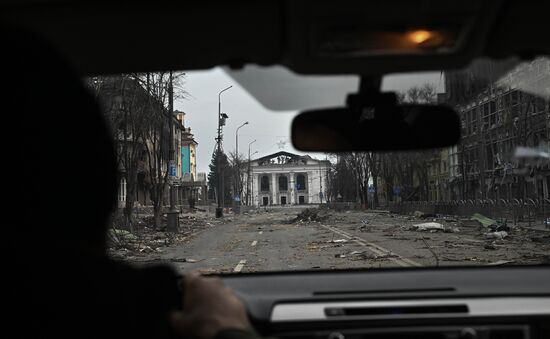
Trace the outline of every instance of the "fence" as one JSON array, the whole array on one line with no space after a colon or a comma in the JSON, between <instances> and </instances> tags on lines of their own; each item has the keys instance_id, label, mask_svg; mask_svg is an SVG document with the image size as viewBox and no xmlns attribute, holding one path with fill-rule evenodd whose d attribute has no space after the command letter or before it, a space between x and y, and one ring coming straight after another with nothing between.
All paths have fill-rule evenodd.
<instances>
[{"instance_id":1,"label":"fence","mask_svg":"<svg viewBox=\"0 0 550 339\"><path fill-rule=\"evenodd\" d=\"M419 201L411 201L395 203L390 203L389 208L390 212L402 214L409 214L418 211L425 213L434 214L465 216L470 216L475 213L479 213L485 216L495 219L505 218L516 223L522 221L530 223L544 222L550 215L550 199L528 199L524 200L520 199L504 200L479 199L477 200L466 200L437 202Z\"/></svg>"}]
</instances>

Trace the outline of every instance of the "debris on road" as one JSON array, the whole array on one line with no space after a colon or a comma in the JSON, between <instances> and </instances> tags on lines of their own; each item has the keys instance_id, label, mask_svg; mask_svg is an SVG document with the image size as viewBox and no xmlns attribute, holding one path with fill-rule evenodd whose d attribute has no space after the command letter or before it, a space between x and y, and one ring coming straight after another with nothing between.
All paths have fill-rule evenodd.
<instances>
[{"instance_id":1,"label":"debris on road","mask_svg":"<svg viewBox=\"0 0 550 339\"><path fill-rule=\"evenodd\" d=\"M112 228L109 231L111 237L115 239L122 239L120 238L127 239L137 239L137 237L129 231L120 229Z\"/></svg>"},{"instance_id":2,"label":"debris on road","mask_svg":"<svg viewBox=\"0 0 550 339\"><path fill-rule=\"evenodd\" d=\"M481 214L462 216L440 214L436 216L421 212L414 214L391 214L360 210L338 212L332 209L307 207L291 208L253 210L221 220L215 219L213 212L180 215L180 229L176 234L153 229L151 216L141 214L132 230L117 224L115 230L109 230L109 253L113 258L139 263L174 262L181 270L197 268L203 264L192 264L205 259L204 266L214 266L216 272L222 272L226 267L230 273L235 265L233 261L225 264L225 259L236 258L245 255L252 260L248 270L266 270L291 267L299 269L315 268L358 268L396 266L393 251L427 265L504 265L513 261L517 264L536 264L550 261L550 235L539 218L536 225L527 226L527 221L518 221L506 229L506 220L488 218ZM255 235L253 240L261 239L265 246L260 252L244 243L239 233ZM369 243L382 245L389 252L378 252L375 247L361 246L363 236ZM213 239L211 248L202 244L209 244L209 239ZM222 238L220 232L230 233ZM296 255L307 258L303 262ZM224 259L210 260L214 256ZM254 269L251 263L257 259Z\"/></svg>"},{"instance_id":3,"label":"debris on road","mask_svg":"<svg viewBox=\"0 0 550 339\"><path fill-rule=\"evenodd\" d=\"M476 213L471 216L472 221L473 220L475 220L482 224L483 226L488 227L492 226L497 224L497 221L493 219L486 217L478 213Z\"/></svg>"},{"instance_id":4,"label":"debris on road","mask_svg":"<svg viewBox=\"0 0 550 339\"><path fill-rule=\"evenodd\" d=\"M348 256L352 260L379 260L391 258L399 257L398 255L390 252L390 253L383 254L381 255L377 255L370 251L366 250L362 251L353 251L343 256Z\"/></svg>"},{"instance_id":5,"label":"debris on road","mask_svg":"<svg viewBox=\"0 0 550 339\"><path fill-rule=\"evenodd\" d=\"M490 239L496 239L501 240L508 236L508 233L505 231L501 231L497 232L489 232L485 234L485 238Z\"/></svg>"},{"instance_id":6,"label":"debris on road","mask_svg":"<svg viewBox=\"0 0 550 339\"><path fill-rule=\"evenodd\" d=\"M316 208L307 208L299 213L296 218L292 219L293 224L294 223L299 222L319 222L327 220L331 215L327 213Z\"/></svg>"},{"instance_id":7,"label":"debris on road","mask_svg":"<svg viewBox=\"0 0 550 339\"><path fill-rule=\"evenodd\" d=\"M347 239L335 239L327 241L327 243L344 243L348 241Z\"/></svg>"},{"instance_id":8,"label":"debris on road","mask_svg":"<svg viewBox=\"0 0 550 339\"><path fill-rule=\"evenodd\" d=\"M445 229L443 225L439 223L433 222L427 222L429 223L416 224L412 226L412 230L421 231L430 231L434 230L436 231L440 230L442 231Z\"/></svg>"},{"instance_id":9,"label":"debris on road","mask_svg":"<svg viewBox=\"0 0 550 339\"><path fill-rule=\"evenodd\" d=\"M438 216L432 213L426 213L419 211L415 211L413 215L417 218L424 219L431 218L435 218Z\"/></svg>"},{"instance_id":10,"label":"debris on road","mask_svg":"<svg viewBox=\"0 0 550 339\"><path fill-rule=\"evenodd\" d=\"M205 259L199 260L188 258L172 258L171 257L170 262L176 262L191 263L195 263L203 260Z\"/></svg>"},{"instance_id":11,"label":"debris on road","mask_svg":"<svg viewBox=\"0 0 550 339\"><path fill-rule=\"evenodd\" d=\"M484 249L492 250L496 250L497 248L497 247L494 241L493 242L487 243L484 245Z\"/></svg>"},{"instance_id":12,"label":"debris on road","mask_svg":"<svg viewBox=\"0 0 550 339\"><path fill-rule=\"evenodd\" d=\"M493 232L505 231L509 233L510 229L507 225L506 220L497 220L489 218L478 213L476 213L472 215L471 220L473 220L477 221L483 226L490 229Z\"/></svg>"}]
</instances>

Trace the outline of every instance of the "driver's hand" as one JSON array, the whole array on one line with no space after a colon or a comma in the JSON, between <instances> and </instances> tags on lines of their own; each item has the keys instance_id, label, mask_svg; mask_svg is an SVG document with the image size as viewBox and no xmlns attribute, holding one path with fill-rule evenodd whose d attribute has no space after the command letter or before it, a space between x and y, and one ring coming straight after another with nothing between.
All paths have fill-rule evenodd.
<instances>
[{"instance_id":1,"label":"driver's hand","mask_svg":"<svg viewBox=\"0 0 550 339\"><path fill-rule=\"evenodd\" d=\"M210 339L215 337L220 331L230 329L249 331L252 327L249 321L244 303L238 298L231 288L225 286L220 278L214 277L203 277L196 273L192 273L186 275L183 281L184 285L184 303L182 311L173 312L171 315L171 323L176 333L180 334L186 337L193 337L203 339Z\"/></svg>"}]
</instances>

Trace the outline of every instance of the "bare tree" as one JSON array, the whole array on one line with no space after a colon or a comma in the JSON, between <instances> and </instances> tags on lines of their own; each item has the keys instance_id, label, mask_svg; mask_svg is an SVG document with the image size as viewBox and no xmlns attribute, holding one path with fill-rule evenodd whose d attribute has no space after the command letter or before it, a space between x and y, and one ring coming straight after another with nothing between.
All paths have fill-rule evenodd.
<instances>
[{"instance_id":1,"label":"bare tree","mask_svg":"<svg viewBox=\"0 0 550 339\"><path fill-rule=\"evenodd\" d=\"M368 157L368 153L360 152L353 152L349 153L345 153L343 156L344 161L346 161L350 169L352 169L358 190L359 199L362 205L366 207L368 206L368 188L370 176L369 164Z\"/></svg>"},{"instance_id":2,"label":"bare tree","mask_svg":"<svg viewBox=\"0 0 550 339\"><path fill-rule=\"evenodd\" d=\"M96 77L87 80L102 104L108 122L112 130L117 152L117 158L121 177L126 184L126 197L124 211L125 220L129 228L133 230L134 221L133 212L135 203L137 199L138 177L142 177L143 189L148 191L152 202L155 218L155 227L160 226L163 200L168 181L170 141L169 119L174 119L167 108L169 104L169 91L172 90L175 99L186 97L188 93L184 89L185 73L177 73L170 79L170 72L129 74L107 77Z\"/></svg>"},{"instance_id":3,"label":"bare tree","mask_svg":"<svg viewBox=\"0 0 550 339\"><path fill-rule=\"evenodd\" d=\"M234 195L238 195L242 200L244 188L244 173L246 160L243 155L239 155L234 152L229 152L229 159L231 175L231 179L232 183L231 185Z\"/></svg>"},{"instance_id":4,"label":"bare tree","mask_svg":"<svg viewBox=\"0 0 550 339\"><path fill-rule=\"evenodd\" d=\"M185 97L186 92L183 88L185 73L160 72L156 73L135 74L135 77L148 94L147 109L151 113L147 128L142 129L142 138L145 146L148 169L147 173L150 196L153 205L154 223L155 229L161 226L161 219L165 202L165 197L169 184L170 159L176 156L169 151L177 149L173 144L171 148L170 143L175 143L170 138L170 119L175 119L169 107L172 107L170 100Z\"/></svg>"},{"instance_id":5,"label":"bare tree","mask_svg":"<svg viewBox=\"0 0 550 339\"><path fill-rule=\"evenodd\" d=\"M144 128L148 126L149 113L146 108L147 94L134 76L125 74L117 76L89 78L89 82L102 106L105 117L112 131L120 177L125 183L125 205L123 211L125 223L128 229L134 232L134 218L133 213L137 190L138 174L142 169L143 152L144 141L142 137Z\"/></svg>"}]
</instances>

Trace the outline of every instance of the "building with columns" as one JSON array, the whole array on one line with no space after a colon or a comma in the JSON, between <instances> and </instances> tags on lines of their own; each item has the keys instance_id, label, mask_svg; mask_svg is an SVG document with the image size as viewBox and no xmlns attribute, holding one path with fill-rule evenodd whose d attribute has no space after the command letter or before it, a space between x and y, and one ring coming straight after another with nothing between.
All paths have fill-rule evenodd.
<instances>
[{"instance_id":1,"label":"building with columns","mask_svg":"<svg viewBox=\"0 0 550 339\"><path fill-rule=\"evenodd\" d=\"M317 160L307 155L302 156L282 151L250 161L242 168L243 182L243 204L256 206L314 204L326 202L327 180L327 172L331 163L327 160Z\"/></svg>"}]
</instances>

